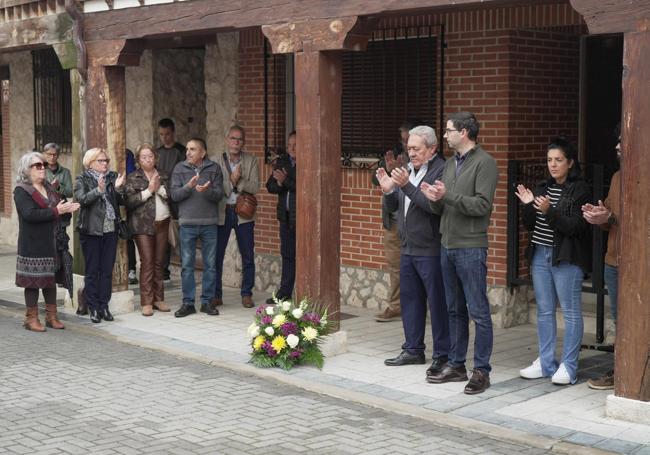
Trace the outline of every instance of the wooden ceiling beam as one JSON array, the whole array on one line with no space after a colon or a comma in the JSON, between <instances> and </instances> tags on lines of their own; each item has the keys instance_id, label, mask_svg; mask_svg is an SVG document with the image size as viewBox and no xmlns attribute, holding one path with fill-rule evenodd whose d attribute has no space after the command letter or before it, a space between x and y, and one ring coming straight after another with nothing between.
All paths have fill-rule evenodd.
<instances>
[{"instance_id":1,"label":"wooden ceiling beam","mask_svg":"<svg viewBox=\"0 0 650 455\"><path fill-rule=\"evenodd\" d=\"M571 0L571 4L576 11L582 15L588 27L590 34L621 33L650 30L650 2L647 0Z\"/></svg>"},{"instance_id":2,"label":"wooden ceiling beam","mask_svg":"<svg viewBox=\"0 0 650 455\"><path fill-rule=\"evenodd\" d=\"M72 19L65 13L57 14L33 18L17 21L11 21L0 24L0 49L27 49L36 48L57 43L72 41Z\"/></svg>"}]
</instances>

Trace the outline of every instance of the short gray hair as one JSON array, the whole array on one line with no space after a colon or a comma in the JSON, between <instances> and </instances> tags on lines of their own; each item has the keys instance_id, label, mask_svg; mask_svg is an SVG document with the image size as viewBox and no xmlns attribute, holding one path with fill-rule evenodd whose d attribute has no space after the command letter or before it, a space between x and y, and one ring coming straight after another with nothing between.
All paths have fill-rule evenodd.
<instances>
[{"instance_id":1,"label":"short gray hair","mask_svg":"<svg viewBox=\"0 0 650 455\"><path fill-rule=\"evenodd\" d=\"M16 180L16 184L32 184L30 174L32 160L37 157L41 162L45 163L46 161L44 156L40 152L34 151L30 151L23 155L20 159L18 164Z\"/></svg>"},{"instance_id":2,"label":"short gray hair","mask_svg":"<svg viewBox=\"0 0 650 455\"><path fill-rule=\"evenodd\" d=\"M438 143L436 135L435 130L429 126L421 125L422 126L417 126L413 128L409 131L409 135L415 135L420 137L424 140L426 147L431 147L437 145Z\"/></svg>"},{"instance_id":3,"label":"short gray hair","mask_svg":"<svg viewBox=\"0 0 650 455\"><path fill-rule=\"evenodd\" d=\"M43 153L47 152L48 150L53 149L56 151L57 155L57 157L60 153L60 147L58 144L54 143L47 143L43 148Z\"/></svg>"}]
</instances>

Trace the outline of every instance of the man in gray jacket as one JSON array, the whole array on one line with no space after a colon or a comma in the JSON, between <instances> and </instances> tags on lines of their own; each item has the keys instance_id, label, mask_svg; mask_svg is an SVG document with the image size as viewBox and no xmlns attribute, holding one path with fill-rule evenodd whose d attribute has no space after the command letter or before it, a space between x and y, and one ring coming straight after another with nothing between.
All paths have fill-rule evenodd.
<instances>
[{"instance_id":1,"label":"man in gray jacket","mask_svg":"<svg viewBox=\"0 0 650 455\"><path fill-rule=\"evenodd\" d=\"M471 378L463 391L467 394L483 393L490 385L489 374L491 370L490 359L493 343L493 333L489 302L487 298L487 267L488 231L498 177L496 161L476 143L480 125L475 116L467 111L449 116L445 136L449 146L456 154L446 162L442 178L432 185L422 184L422 191L431 202L432 211L442 214L440 229L442 236L441 261L449 318L451 344L448 365L440 372L427 378L430 383L459 382L468 380L465 364L469 337L469 317L475 322L474 367Z\"/></svg>"},{"instance_id":2,"label":"man in gray jacket","mask_svg":"<svg viewBox=\"0 0 650 455\"><path fill-rule=\"evenodd\" d=\"M376 174L384 194L383 203L389 212L397 211L398 228L401 246L400 269L400 301L405 339L401 353L396 357L385 360L386 366L396 366L425 363L424 342L427 308L430 312L431 329L434 342L433 361L426 375L437 374L446 366L450 344L448 318L440 262L440 249L439 216L432 211L428 200L420 191L421 185L432 182L441 177L445 161L435 150L437 145L435 131L427 126L418 126L410 130L407 149L410 161L408 168L396 167L389 176L384 168L379 168Z\"/></svg>"},{"instance_id":3,"label":"man in gray jacket","mask_svg":"<svg viewBox=\"0 0 650 455\"><path fill-rule=\"evenodd\" d=\"M207 150L205 142L201 139L195 138L187 142L186 160L176 165L171 178L171 198L178 203L180 232L182 270L181 274L183 301L180 309L175 312L175 317L183 317L196 312L195 303L196 284L194 275L195 269L196 241L200 238L203 267L201 301L201 311L209 315L218 315L219 313L213 301L215 285L215 260L217 245L218 205L223 196L223 178L220 166L206 158Z\"/></svg>"}]
</instances>

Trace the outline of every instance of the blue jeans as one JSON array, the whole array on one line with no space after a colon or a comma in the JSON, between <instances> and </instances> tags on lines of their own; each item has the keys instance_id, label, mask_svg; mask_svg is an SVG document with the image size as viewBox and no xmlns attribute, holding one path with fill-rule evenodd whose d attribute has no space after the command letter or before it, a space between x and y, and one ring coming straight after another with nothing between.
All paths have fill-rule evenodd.
<instances>
[{"instance_id":1,"label":"blue jeans","mask_svg":"<svg viewBox=\"0 0 650 455\"><path fill-rule=\"evenodd\" d=\"M215 293L215 297L222 298L223 294L222 284L223 264L227 247L231 232L234 228L239 250L242 260L242 273L241 296L252 296L252 292L255 282L254 239L254 228L255 224L253 221L240 224L238 222L238 217L233 208L226 206L225 213L225 220L224 225L218 226L218 240L215 263L216 274Z\"/></svg>"},{"instance_id":2,"label":"blue jeans","mask_svg":"<svg viewBox=\"0 0 650 455\"><path fill-rule=\"evenodd\" d=\"M400 304L405 341L401 348L413 354L423 353L425 349L424 339L426 323L427 306L430 312L431 329L433 341L433 358L447 358L449 351L449 321L447 310L439 256L415 256L402 254L400 261Z\"/></svg>"},{"instance_id":3,"label":"blue jeans","mask_svg":"<svg viewBox=\"0 0 650 455\"><path fill-rule=\"evenodd\" d=\"M583 333L583 325L581 292L583 273L580 267L564 261L557 265L552 265L553 247L535 245L535 250L532 262L532 271L533 283L537 307L537 326L540 362L541 362L543 376L553 376L559 365L555 358L556 336L557 329L556 320L556 304L558 300L563 314L565 329L561 361L565 366L573 384L577 379L578 359Z\"/></svg>"},{"instance_id":4,"label":"blue jeans","mask_svg":"<svg viewBox=\"0 0 650 455\"><path fill-rule=\"evenodd\" d=\"M618 268L604 263L604 281L607 287L610 302L610 306L613 320L616 324L617 316L617 307L618 285Z\"/></svg>"},{"instance_id":5,"label":"blue jeans","mask_svg":"<svg viewBox=\"0 0 650 455\"><path fill-rule=\"evenodd\" d=\"M182 267L181 276L183 300L183 305L194 305L195 301L196 287L195 276L196 244L197 239L201 239L201 250L203 267L202 280L202 287L200 301L202 305L208 304L214 296L215 278L215 274L214 259L216 254L217 244L217 225L181 225L179 230L180 234L181 248L181 257Z\"/></svg>"},{"instance_id":6,"label":"blue jeans","mask_svg":"<svg viewBox=\"0 0 650 455\"><path fill-rule=\"evenodd\" d=\"M449 361L452 367L459 367L465 365L469 338L469 317L475 323L474 356L474 367L487 373L491 371L490 361L493 345L493 333L489 302L487 298L487 268L486 264L487 254L487 248L469 248L447 249L443 247L441 254L441 262L449 320L450 340L450 348Z\"/></svg>"}]
</instances>

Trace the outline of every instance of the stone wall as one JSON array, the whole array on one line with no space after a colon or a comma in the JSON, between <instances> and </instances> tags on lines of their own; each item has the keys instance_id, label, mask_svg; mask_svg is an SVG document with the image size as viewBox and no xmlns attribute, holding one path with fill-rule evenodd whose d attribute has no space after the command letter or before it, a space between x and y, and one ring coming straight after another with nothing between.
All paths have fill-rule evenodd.
<instances>
[{"instance_id":1,"label":"stone wall","mask_svg":"<svg viewBox=\"0 0 650 455\"><path fill-rule=\"evenodd\" d=\"M152 121L154 119L153 108L153 59L151 50L145 50L141 57L139 66L126 67L126 72L125 76L126 82L126 141L127 147L134 151L141 142L151 142L155 145L158 143L157 132Z\"/></svg>"},{"instance_id":2,"label":"stone wall","mask_svg":"<svg viewBox=\"0 0 650 455\"><path fill-rule=\"evenodd\" d=\"M206 46L205 57L205 82L207 121L207 129L206 140L210 156L218 153L222 153L225 148L224 139L228 128L236 122L239 103L238 84L238 57L239 32L217 34L217 42Z\"/></svg>"},{"instance_id":3,"label":"stone wall","mask_svg":"<svg viewBox=\"0 0 650 455\"><path fill-rule=\"evenodd\" d=\"M8 188L2 188L3 192L13 190L16 174L16 168L18 161L23 154L34 147L34 115L32 58L30 51L0 54L0 65L10 65L10 85L9 90L10 102L10 150L2 150L3 154L10 153L11 180ZM18 220L12 197L11 212L11 217L0 216L0 243L13 245L17 245L18 229ZM70 156L63 156L61 160L63 165L70 166Z\"/></svg>"},{"instance_id":4,"label":"stone wall","mask_svg":"<svg viewBox=\"0 0 650 455\"><path fill-rule=\"evenodd\" d=\"M206 137L206 97L204 79L204 69L205 49L165 49L153 51L153 116L151 120L153 131L157 131L157 123L161 118L168 117L175 121L176 127L176 137L179 142L184 143L192 136Z\"/></svg>"}]
</instances>

